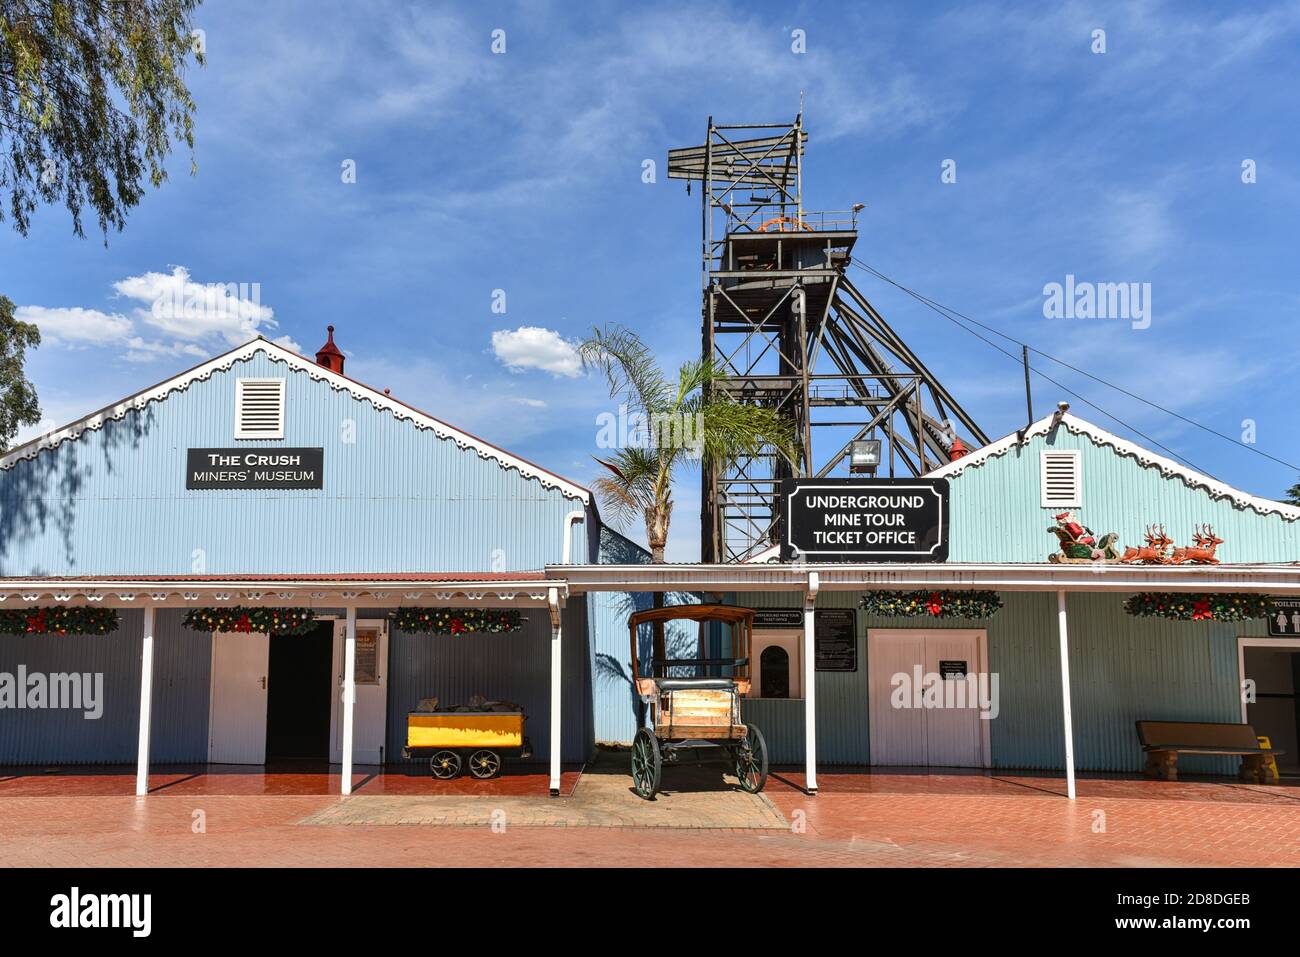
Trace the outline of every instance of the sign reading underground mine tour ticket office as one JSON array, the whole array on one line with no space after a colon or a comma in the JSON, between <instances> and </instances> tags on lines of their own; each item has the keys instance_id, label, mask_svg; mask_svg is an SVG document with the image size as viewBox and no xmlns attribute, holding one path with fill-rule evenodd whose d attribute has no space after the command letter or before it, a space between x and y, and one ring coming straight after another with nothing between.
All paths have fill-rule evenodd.
<instances>
[{"instance_id":1,"label":"sign reading underground mine tour ticket office","mask_svg":"<svg viewBox=\"0 0 1300 957\"><path fill-rule=\"evenodd\" d=\"M781 560L872 562L938 562L947 560L949 483L946 479L787 479L782 482L783 523Z\"/></svg>"},{"instance_id":2,"label":"sign reading underground mine tour ticket office","mask_svg":"<svg viewBox=\"0 0 1300 957\"><path fill-rule=\"evenodd\" d=\"M317 489L323 489L323 448L243 448L208 448L187 450L186 488L193 490Z\"/></svg>"}]
</instances>

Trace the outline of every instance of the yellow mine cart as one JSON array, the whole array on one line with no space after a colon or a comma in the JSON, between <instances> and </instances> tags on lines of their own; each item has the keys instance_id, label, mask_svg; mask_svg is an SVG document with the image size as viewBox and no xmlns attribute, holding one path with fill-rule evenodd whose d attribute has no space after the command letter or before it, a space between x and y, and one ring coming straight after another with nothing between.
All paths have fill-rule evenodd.
<instances>
[{"instance_id":1,"label":"yellow mine cart","mask_svg":"<svg viewBox=\"0 0 1300 957\"><path fill-rule=\"evenodd\" d=\"M532 754L529 738L524 734L526 716L522 711L408 711L407 741L402 756L421 758L428 756L431 773L438 779L452 779L466 766L474 778L489 779L499 775L503 755L527 758Z\"/></svg>"}]
</instances>

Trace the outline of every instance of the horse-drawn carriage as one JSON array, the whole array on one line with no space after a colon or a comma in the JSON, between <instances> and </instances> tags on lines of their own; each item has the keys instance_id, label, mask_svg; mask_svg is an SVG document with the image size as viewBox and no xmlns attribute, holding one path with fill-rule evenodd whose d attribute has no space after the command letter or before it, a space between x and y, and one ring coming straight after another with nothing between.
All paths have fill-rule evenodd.
<instances>
[{"instance_id":1,"label":"horse-drawn carriage","mask_svg":"<svg viewBox=\"0 0 1300 957\"><path fill-rule=\"evenodd\" d=\"M637 692L650 707L650 726L639 729L632 747L632 770L635 793L650 801L659 790L663 764L711 758L725 762L746 792L761 792L768 774L767 744L758 728L742 721L740 700L749 693L753 671L750 659L754 610L735 606L706 604L663 607L635 613L629 618L632 676ZM698 656L693 658L667 658L664 630L668 622L694 621L699 624ZM654 628L651 657L644 674L640 670L638 628L648 624ZM704 650L712 645L718 653L712 658Z\"/></svg>"}]
</instances>

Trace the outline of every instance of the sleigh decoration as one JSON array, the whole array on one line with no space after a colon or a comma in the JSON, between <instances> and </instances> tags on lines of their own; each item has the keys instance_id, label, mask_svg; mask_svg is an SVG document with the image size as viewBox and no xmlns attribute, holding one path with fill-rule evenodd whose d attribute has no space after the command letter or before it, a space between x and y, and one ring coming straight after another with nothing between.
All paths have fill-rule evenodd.
<instances>
[{"instance_id":1,"label":"sleigh decoration","mask_svg":"<svg viewBox=\"0 0 1300 957\"><path fill-rule=\"evenodd\" d=\"M1122 553L1117 545L1118 535L1112 532L1097 538L1090 529L1078 523L1071 512L1064 512L1055 516L1057 524L1048 528L1048 532L1057 536L1061 550L1049 556L1051 563L1114 563L1152 565L1220 564L1215 553L1218 545L1225 544L1209 524L1195 526L1192 546L1174 547L1174 540L1166 531L1164 525L1147 525L1144 546L1128 546Z\"/></svg>"},{"instance_id":2,"label":"sleigh decoration","mask_svg":"<svg viewBox=\"0 0 1300 957\"><path fill-rule=\"evenodd\" d=\"M1117 533L1109 532L1097 539L1089 528L1078 523L1071 512L1064 512L1055 516L1057 524L1048 528L1048 532L1057 536L1060 547L1059 551L1048 556L1051 563L1089 563L1117 561L1120 557Z\"/></svg>"}]
</instances>

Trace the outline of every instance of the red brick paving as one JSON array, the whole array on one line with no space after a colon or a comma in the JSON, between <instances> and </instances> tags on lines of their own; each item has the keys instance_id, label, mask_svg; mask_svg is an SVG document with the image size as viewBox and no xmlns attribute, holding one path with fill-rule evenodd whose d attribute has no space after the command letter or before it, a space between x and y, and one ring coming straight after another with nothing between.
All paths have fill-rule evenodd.
<instances>
[{"instance_id":1,"label":"red brick paving","mask_svg":"<svg viewBox=\"0 0 1300 957\"><path fill-rule=\"evenodd\" d=\"M260 794L185 793L166 787L141 800L115 792L80 793L85 776L41 777L49 795L56 780L65 787L61 796L33 796L20 793L33 779L0 777L0 859L10 866L437 865L663 866L667 865L790 866L1193 865L1300 866L1300 802L1295 788L1238 786L1225 781L1183 781L1168 789L1160 782L1115 777L1081 780L1075 803L1058 796L1064 782L1051 776L872 772L819 774L819 796L803 795L798 774L782 772L765 793L796 826L789 830L712 831L633 828L517 827L496 834L491 828L296 824L344 799L321 793L266 793L282 786L273 774ZM194 834L195 811L202 811L206 832ZM391 772L370 782L390 787ZM120 769L108 779L134 780Z\"/></svg>"}]
</instances>

